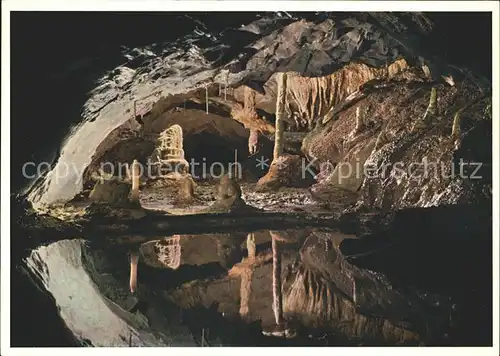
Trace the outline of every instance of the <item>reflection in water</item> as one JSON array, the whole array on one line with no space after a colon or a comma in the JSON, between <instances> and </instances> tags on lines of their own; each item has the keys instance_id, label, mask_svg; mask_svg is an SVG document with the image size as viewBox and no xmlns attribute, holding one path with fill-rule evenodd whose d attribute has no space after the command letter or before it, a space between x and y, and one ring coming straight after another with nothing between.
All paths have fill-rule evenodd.
<instances>
[{"instance_id":1,"label":"reflection in water","mask_svg":"<svg viewBox=\"0 0 500 356\"><path fill-rule=\"evenodd\" d=\"M242 344L243 335L228 339L231 330L250 333L251 325L258 325L260 338L264 334L298 340L300 345L327 339L329 344L377 344L418 343L441 337L450 330L451 301L441 296L424 293L411 288L396 288L381 274L355 265L344 255L339 247L344 240L354 237L331 231L304 229L303 230L240 232L228 234L177 235L164 237L141 244L130 252L129 287L125 282L127 275L124 268L128 248L119 247L103 250L89 246L84 247L82 263L108 305L113 305L113 313L128 323L135 323L134 330L155 330L164 339L173 323L187 324L195 341L201 336L201 329L208 344ZM272 343L268 337L263 341L253 333L250 343ZM167 343L175 344L173 334Z\"/></svg>"},{"instance_id":2,"label":"reflection in water","mask_svg":"<svg viewBox=\"0 0 500 356\"><path fill-rule=\"evenodd\" d=\"M378 276L350 265L337 247L343 239L350 237L342 234L313 231L261 231L249 234L241 244L239 239L230 240L228 234L216 235L180 236L180 243L182 254L181 265L189 264L201 266L213 262L221 263L224 258L220 254L220 242L225 241L226 248L239 251L246 250L246 257L242 257L240 261L228 266L227 272L215 278L191 280L168 291L170 300L186 309L204 306L217 305L219 311L230 318L237 316L248 322L259 321L266 335L289 336L290 328L295 323L311 328L326 328L341 334L350 339L378 341L392 343L421 340L419 332L411 322L396 320L399 312L404 320L408 302L401 302L399 294L390 292L390 286ZM283 262L287 267L284 275L282 267ZM359 282L360 292L356 286L356 278ZM145 262L151 266L159 266L149 262ZM362 296L360 306L358 294ZM190 251L185 258L184 251Z\"/></svg>"},{"instance_id":3,"label":"reflection in water","mask_svg":"<svg viewBox=\"0 0 500 356\"><path fill-rule=\"evenodd\" d=\"M249 301L251 293L251 284L252 280L256 254L255 237L253 233L249 233L247 237L247 244L248 258L241 261L243 267L240 275L241 279L240 296L240 316L245 319L249 313Z\"/></svg>"},{"instance_id":4,"label":"reflection in water","mask_svg":"<svg viewBox=\"0 0 500 356\"><path fill-rule=\"evenodd\" d=\"M132 252L130 258L130 291L132 294L136 291L137 287L137 273L139 256L137 252Z\"/></svg>"},{"instance_id":5,"label":"reflection in water","mask_svg":"<svg viewBox=\"0 0 500 356\"><path fill-rule=\"evenodd\" d=\"M281 258L279 248L278 246L277 233L270 232L272 240L273 267L273 280L272 284L273 294L273 308L275 319L276 324L278 328L283 327L283 306L282 299L281 268Z\"/></svg>"}]
</instances>

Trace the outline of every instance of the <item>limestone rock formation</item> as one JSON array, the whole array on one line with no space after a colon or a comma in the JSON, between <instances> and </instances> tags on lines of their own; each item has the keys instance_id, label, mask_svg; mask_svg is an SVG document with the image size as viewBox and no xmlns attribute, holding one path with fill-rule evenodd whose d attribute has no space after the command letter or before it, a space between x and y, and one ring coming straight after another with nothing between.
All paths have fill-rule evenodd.
<instances>
[{"instance_id":1,"label":"limestone rock formation","mask_svg":"<svg viewBox=\"0 0 500 356\"><path fill-rule=\"evenodd\" d=\"M359 205L388 209L394 209L413 206L429 206L478 200L487 201L491 199L487 188L491 183L491 172L489 168L491 140L473 142L472 137L491 137L491 120L484 114L490 100L486 94L489 90L470 78L462 78L454 88L442 83L429 92L425 83L396 83L367 95L356 104L339 113L338 119L317 127L308 134L303 145L304 153L314 160L319 171L316 184L310 190L318 200L329 201L339 192L346 193L351 196L350 200L358 200ZM357 126L356 111L361 106L367 110L364 119L365 129L355 135L351 134ZM460 108L461 124L467 126L467 133L462 133L457 141L457 122L454 118L457 104ZM474 168L467 164L468 159L477 163L477 173L473 175ZM436 117L436 102L442 116ZM412 130L413 123L418 126L418 130ZM432 117L432 125L426 121ZM454 134L449 138L454 125Z\"/></svg>"}]
</instances>

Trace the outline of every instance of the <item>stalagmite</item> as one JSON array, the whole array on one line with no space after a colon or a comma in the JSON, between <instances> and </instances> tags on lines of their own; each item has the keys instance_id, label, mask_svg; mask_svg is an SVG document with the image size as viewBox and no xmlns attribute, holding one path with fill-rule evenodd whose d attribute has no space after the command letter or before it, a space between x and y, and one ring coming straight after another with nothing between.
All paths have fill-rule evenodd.
<instances>
[{"instance_id":1,"label":"stalagmite","mask_svg":"<svg viewBox=\"0 0 500 356\"><path fill-rule=\"evenodd\" d=\"M281 278L281 258L277 239L274 233L271 232L272 242L273 266L273 283L272 287L273 291L273 310L275 317L275 321L278 327L282 326L284 322L283 313L282 283Z\"/></svg>"},{"instance_id":2,"label":"stalagmite","mask_svg":"<svg viewBox=\"0 0 500 356\"><path fill-rule=\"evenodd\" d=\"M224 95L224 100L227 101L227 91L228 81L229 71L227 71L226 74L225 78Z\"/></svg>"},{"instance_id":3,"label":"stalagmite","mask_svg":"<svg viewBox=\"0 0 500 356\"><path fill-rule=\"evenodd\" d=\"M453 87L454 85L455 87L455 82L452 75L447 76L443 75L441 75L442 79L449 85Z\"/></svg>"},{"instance_id":4,"label":"stalagmite","mask_svg":"<svg viewBox=\"0 0 500 356\"><path fill-rule=\"evenodd\" d=\"M377 137L373 151L375 151L379 149L390 141L385 130L383 128L382 130Z\"/></svg>"},{"instance_id":5,"label":"stalagmite","mask_svg":"<svg viewBox=\"0 0 500 356\"><path fill-rule=\"evenodd\" d=\"M412 128L412 131L422 130L426 128L432 119L436 117L438 113L437 106L437 90L434 86L431 90L431 96L430 94L429 104L424 115L421 120L417 121Z\"/></svg>"},{"instance_id":6,"label":"stalagmite","mask_svg":"<svg viewBox=\"0 0 500 356\"><path fill-rule=\"evenodd\" d=\"M422 64L422 71L423 71L426 78L428 79L432 79L431 71L430 70L428 66L424 64L423 66Z\"/></svg>"},{"instance_id":7,"label":"stalagmite","mask_svg":"<svg viewBox=\"0 0 500 356\"><path fill-rule=\"evenodd\" d=\"M130 200L133 202L138 202L139 200L139 188L140 182L139 182L141 168L139 162L136 160L134 160L131 167L130 171L132 183L132 188L130 194Z\"/></svg>"},{"instance_id":8,"label":"stalagmite","mask_svg":"<svg viewBox=\"0 0 500 356\"><path fill-rule=\"evenodd\" d=\"M454 142L455 148L456 149L458 149L460 145L461 124L461 114L462 110L459 110L455 113L452 128L451 137Z\"/></svg>"},{"instance_id":9,"label":"stalagmite","mask_svg":"<svg viewBox=\"0 0 500 356\"><path fill-rule=\"evenodd\" d=\"M277 100L276 105L275 138L275 142L273 154L273 160L275 160L282 155L283 151L283 134L284 124L283 126L285 111L286 101L287 79L287 73L277 73Z\"/></svg>"},{"instance_id":10,"label":"stalagmite","mask_svg":"<svg viewBox=\"0 0 500 356\"><path fill-rule=\"evenodd\" d=\"M184 156L183 143L183 133L182 129L179 125L175 124L160 133L156 150L156 154L157 164L159 164L162 170L166 168L168 173L175 172L182 173L188 170L189 165Z\"/></svg>"},{"instance_id":11,"label":"stalagmite","mask_svg":"<svg viewBox=\"0 0 500 356\"><path fill-rule=\"evenodd\" d=\"M362 117L360 113L360 108L359 105L356 109L356 131L359 131L361 129L362 125Z\"/></svg>"},{"instance_id":12,"label":"stalagmite","mask_svg":"<svg viewBox=\"0 0 500 356\"><path fill-rule=\"evenodd\" d=\"M431 93L428 107L424 116L425 117L429 116L433 116L437 115L437 90L434 86L431 90Z\"/></svg>"},{"instance_id":13,"label":"stalagmite","mask_svg":"<svg viewBox=\"0 0 500 356\"><path fill-rule=\"evenodd\" d=\"M460 128L461 130L460 124L461 114L461 110L459 110L455 113L452 128L452 130L451 137L455 139L459 137L460 133Z\"/></svg>"},{"instance_id":14,"label":"stalagmite","mask_svg":"<svg viewBox=\"0 0 500 356\"><path fill-rule=\"evenodd\" d=\"M205 97L206 101L206 114L210 113L209 112L209 101L208 90L208 86L209 85L205 86L206 98Z\"/></svg>"},{"instance_id":15,"label":"stalagmite","mask_svg":"<svg viewBox=\"0 0 500 356\"><path fill-rule=\"evenodd\" d=\"M139 254L136 252L132 252L130 256L130 291L133 295L137 289L137 272L138 266Z\"/></svg>"},{"instance_id":16,"label":"stalagmite","mask_svg":"<svg viewBox=\"0 0 500 356\"><path fill-rule=\"evenodd\" d=\"M354 136L358 134L362 131L364 125L363 120L363 114L360 106L359 106L357 107L356 108L356 121L354 130L351 132L351 136Z\"/></svg>"}]
</instances>

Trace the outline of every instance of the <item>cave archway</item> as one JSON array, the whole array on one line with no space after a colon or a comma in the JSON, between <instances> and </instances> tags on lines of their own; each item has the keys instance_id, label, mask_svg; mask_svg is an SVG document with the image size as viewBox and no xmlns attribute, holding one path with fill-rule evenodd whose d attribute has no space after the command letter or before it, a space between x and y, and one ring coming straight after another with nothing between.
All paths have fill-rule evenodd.
<instances>
[{"instance_id":1,"label":"cave archway","mask_svg":"<svg viewBox=\"0 0 500 356\"><path fill-rule=\"evenodd\" d=\"M195 180L213 181L228 173L237 162L241 170L240 175L244 180L253 181L261 177L266 171L256 167L256 156L251 156L248 151L248 144L249 130L237 121L232 119L229 113L211 106L208 113L199 105L188 100L187 104L180 105L155 115L147 115L139 121L131 119L116 129L103 142L98 149L94 158L84 174L84 181L85 189L91 189L93 185L92 173L104 168L105 172L123 177L127 175L125 166L136 159L146 167L152 162L152 157L160 133L175 124L179 125L183 131L183 142L184 158L189 162L189 171ZM264 137L260 138L258 156L272 157L272 142ZM112 171L108 172L105 167L112 167Z\"/></svg>"}]
</instances>

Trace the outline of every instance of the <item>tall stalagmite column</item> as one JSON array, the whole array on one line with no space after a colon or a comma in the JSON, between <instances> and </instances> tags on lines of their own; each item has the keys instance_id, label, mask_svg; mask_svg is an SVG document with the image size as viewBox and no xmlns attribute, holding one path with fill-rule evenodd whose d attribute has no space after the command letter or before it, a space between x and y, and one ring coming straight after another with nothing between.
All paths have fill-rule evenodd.
<instances>
[{"instance_id":1,"label":"tall stalagmite column","mask_svg":"<svg viewBox=\"0 0 500 356\"><path fill-rule=\"evenodd\" d=\"M283 131L284 127L283 123L285 112L286 99L287 81L287 74L281 72L277 74L277 91L276 114L276 119L275 124L276 128L275 135L275 142L273 156L273 160L275 160L282 155L283 149Z\"/></svg>"},{"instance_id":2,"label":"tall stalagmite column","mask_svg":"<svg viewBox=\"0 0 500 356\"><path fill-rule=\"evenodd\" d=\"M140 170L140 166L137 160L135 159L132 164L131 168L130 172L131 170L132 187L130 195L130 199L133 203L139 201L139 188Z\"/></svg>"}]
</instances>

